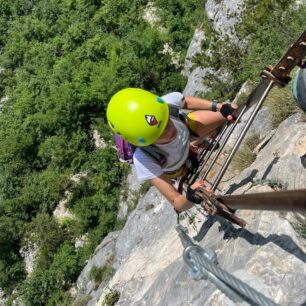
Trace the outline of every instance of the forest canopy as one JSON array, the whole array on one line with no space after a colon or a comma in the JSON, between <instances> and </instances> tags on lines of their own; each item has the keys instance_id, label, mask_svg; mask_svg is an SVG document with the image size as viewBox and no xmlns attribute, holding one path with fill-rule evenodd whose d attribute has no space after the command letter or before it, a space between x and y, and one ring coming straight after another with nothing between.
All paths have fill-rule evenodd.
<instances>
[{"instance_id":1,"label":"forest canopy","mask_svg":"<svg viewBox=\"0 0 306 306\"><path fill-rule=\"evenodd\" d=\"M117 227L117 215L119 195L126 169L118 164L116 151L110 146L102 150L95 150L92 131L97 129L106 141L111 140L111 134L105 123L105 108L111 96L117 91L125 87L141 87L159 94L174 90L182 91L187 79L180 72L187 48L200 15L202 1L156 1L157 24L150 25L144 18L144 12L148 4L146 0L88 0L0 0L0 96L1 100L0 133L0 287L9 295L15 287L26 305L57 305L68 298L65 292L76 279L88 257L106 234ZM74 191L66 204L75 217L59 224L53 217L53 212L67 190ZM29 247L37 251L33 274L27 279L21 249ZM179 56L179 64L174 64L170 53L162 52L167 42ZM74 240L82 235L87 235L86 245L79 250L74 247ZM70 180L76 173L85 173L78 184Z\"/></svg>"}]
</instances>

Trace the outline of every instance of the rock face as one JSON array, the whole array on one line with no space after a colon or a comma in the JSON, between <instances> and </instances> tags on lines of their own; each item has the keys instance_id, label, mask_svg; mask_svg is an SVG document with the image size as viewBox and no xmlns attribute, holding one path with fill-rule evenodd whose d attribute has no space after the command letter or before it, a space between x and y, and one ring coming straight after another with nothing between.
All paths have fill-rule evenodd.
<instances>
[{"instance_id":1,"label":"rock face","mask_svg":"<svg viewBox=\"0 0 306 306\"><path fill-rule=\"evenodd\" d=\"M254 135L258 135L260 140L263 140L271 134L272 126L272 118L267 107L263 106L258 112L245 137L244 140ZM252 114L255 106L250 107L252 108L247 109L231 135L227 143L230 147L235 143L242 131L249 118ZM246 82L241 88L237 94L233 102L239 104L240 98L243 102L247 96L251 93L252 89Z\"/></svg>"},{"instance_id":2,"label":"rock face","mask_svg":"<svg viewBox=\"0 0 306 306\"><path fill-rule=\"evenodd\" d=\"M97 130L93 130L93 138L95 146L98 149L103 149L107 147L107 143L104 140L100 135L98 131Z\"/></svg>"},{"instance_id":3,"label":"rock face","mask_svg":"<svg viewBox=\"0 0 306 306\"><path fill-rule=\"evenodd\" d=\"M305 188L306 184L306 168L305 164L306 150L306 123L302 119L300 114L295 114L287 119L279 126L274 135L266 145L259 153L255 161L251 166L251 167L245 170L237 177L223 185L224 191L231 193L236 192L240 193L239 188L245 188L251 182L269 180L274 181L278 181L285 187L289 189L296 189ZM226 190L228 186L230 186L228 190Z\"/></svg>"},{"instance_id":4,"label":"rock face","mask_svg":"<svg viewBox=\"0 0 306 306\"><path fill-rule=\"evenodd\" d=\"M72 195L72 192L68 190L66 190L64 194L64 197L59 203L53 212L53 215L58 222L62 222L65 218L72 219L74 218L73 214L65 206L70 199ZM74 184L78 184L82 178L87 176L87 173L85 172L81 172L72 176L70 179Z\"/></svg>"},{"instance_id":5,"label":"rock face","mask_svg":"<svg viewBox=\"0 0 306 306\"><path fill-rule=\"evenodd\" d=\"M0 288L0 306L5 306L7 301L6 297L5 299L5 294L3 290Z\"/></svg>"},{"instance_id":6,"label":"rock face","mask_svg":"<svg viewBox=\"0 0 306 306\"><path fill-rule=\"evenodd\" d=\"M243 9L244 0L226 1L208 0L205 5L205 9L208 19L211 23L214 30L219 34L220 38L229 37L231 41L238 42L235 33L235 25L240 21L239 17L241 12ZM195 32L190 45L188 49L184 66L182 73L188 77L188 81L183 93L185 95L194 95L205 94L210 88L203 84L203 79L213 72L213 68L192 67L192 58L201 52L201 45L206 36L202 29L197 29ZM227 79L227 72L219 70L221 71L215 72L219 75L220 79ZM207 50L208 54L209 50Z\"/></svg>"},{"instance_id":7,"label":"rock face","mask_svg":"<svg viewBox=\"0 0 306 306\"><path fill-rule=\"evenodd\" d=\"M189 274L189 270L182 257L183 247L175 229L177 215L169 204L153 186L149 191L138 203L136 208L128 217L125 226L121 232L117 232L103 241L93 258L89 261L78 282L78 288L82 287L89 296L88 305L102 305L109 290L117 290L121 296L115 305L176 305L200 305L237 305L207 280L193 280ZM185 216L181 222L195 242L205 249L209 248L216 252L220 267L229 272L281 305L302 305L306 300L306 241L295 232L293 224L296 220L293 214L264 211L240 211L236 214L248 222L246 228L242 229L219 217L206 216L194 207ZM255 192L272 192L276 187L292 189L306 188L306 122L297 114L290 117L271 133L271 123L267 109L263 108L258 115L251 128L249 134L259 133L263 141L257 148L257 158L250 167L221 185L222 192L230 194L238 194ZM243 7L243 1L218 1L208 0L205 7L209 18L220 35L230 35L234 38L234 26L239 20L239 13ZM201 81L206 72L201 68L192 69L191 58L200 51L201 42L204 38L204 33L197 29L188 52L184 72L190 78L183 94L192 95L198 92L204 92L208 89L201 86ZM93 265L102 266L110 255L106 254L111 254L114 273L110 281L102 282L97 291L89 278L89 272ZM124 219L127 215L128 205L123 202L119 216ZM137 190L133 171L129 178L130 190ZM230 140L232 143L239 132L235 132ZM247 114L242 121L246 120Z\"/></svg>"},{"instance_id":8,"label":"rock face","mask_svg":"<svg viewBox=\"0 0 306 306\"><path fill-rule=\"evenodd\" d=\"M221 37L226 35L232 39L236 39L235 30L235 25L240 21L239 16L243 8L245 0L226 1L208 0L206 3L205 8L208 18L213 24L214 29L219 33Z\"/></svg>"},{"instance_id":9,"label":"rock face","mask_svg":"<svg viewBox=\"0 0 306 306\"><path fill-rule=\"evenodd\" d=\"M141 187L141 185L138 181L136 176L135 169L133 165L131 165L131 173L128 175L127 180L127 184L128 188L125 189L127 190L122 190L120 198L120 202L118 214L118 219L124 219L127 217L129 209L130 209L134 208L137 203L137 201L139 197L139 191Z\"/></svg>"},{"instance_id":10,"label":"rock face","mask_svg":"<svg viewBox=\"0 0 306 306\"><path fill-rule=\"evenodd\" d=\"M23 247L20 249L20 253L23 258L24 258L25 268L26 272L28 275L32 273L34 269L34 263L38 250L37 246L33 245L35 246L29 247Z\"/></svg>"},{"instance_id":11,"label":"rock face","mask_svg":"<svg viewBox=\"0 0 306 306\"><path fill-rule=\"evenodd\" d=\"M183 95L186 96L190 95L191 96L197 96L202 93L206 93L209 89L206 85L204 85L202 81L205 76L206 76L208 71L210 71L211 70L207 68L197 67L190 73L187 84L183 92Z\"/></svg>"},{"instance_id":12,"label":"rock face","mask_svg":"<svg viewBox=\"0 0 306 306\"><path fill-rule=\"evenodd\" d=\"M129 217L125 227L120 234L116 246L116 253L114 261L114 266L117 270L114 276L108 286L111 288L121 286L125 288L121 293L118 305L135 305L143 301L144 297L157 280L175 261L181 256L182 249L174 228L176 221L176 215L168 203L163 199L155 188L151 188L144 198L139 202L138 206Z\"/></svg>"},{"instance_id":13,"label":"rock face","mask_svg":"<svg viewBox=\"0 0 306 306\"><path fill-rule=\"evenodd\" d=\"M201 45L203 41L205 38L205 33L200 29L196 29L193 36L192 40L189 46L186 54L186 58L185 60L183 74L187 76L190 76L190 73L192 69L192 59L195 55L199 54L202 50L202 46Z\"/></svg>"},{"instance_id":14,"label":"rock face","mask_svg":"<svg viewBox=\"0 0 306 306\"><path fill-rule=\"evenodd\" d=\"M256 134L257 135L259 136L259 139L263 139L269 134L272 129L272 123L271 116L267 107L262 107L257 114L246 135L245 138L246 139ZM246 112L231 135L228 141L228 145L232 146L238 138L254 109L254 107L249 108Z\"/></svg>"},{"instance_id":15,"label":"rock face","mask_svg":"<svg viewBox=\"0 0 306 306\"><path fill-rule=\"evenodd\" d=\"M114 268L116 272L107 287L120 291L120 298L116 305L234 305L234 303L209 282L204 280L196 281L190 278L187 267L182 258L183 247L174 228L176 223L176 215L172 208L160 195L155 188L151 188L129 217L124 228L118 237L115 246ZM220 218L206 217L194 210L187 219L182 221L196 241L204 248L210 248L216 252L221 267L236 276L281 305L301 305L306 299L306 286L305 282L306 268L305 240L298 237L285 214L265 211L242 211L237 214L248 222L247 228L241 229ZM306 168L302 161L306 153L306 123L301 120L297 113L282 123L266 146L262 149L253 165L227 184L227 190L233 193L274 191L269 185L254 183L255 179L278 179L287 183L289 188L306 188ZM108 291L104 289L98 305L102 305L105 295ZM188 224L192 216L193 225ZM277 162L273 161L277 152Z\"/></svg>"},{"instance_id":16,"label":"rock face","mask_svg":"<svg viewBox=\"0 0 306 306\"><path fill-rule=\"evenodd\" d=\"M209 88L203 84L202 80L205 76L210 70L210 69L199 67L192 67L192 58L201 52L201 46L202 42L205 38L204 32L200 29L196 29L193 37L189 47L187 51L186 58L184 65L184 70L183 68L182 74L188 76L188 80L187 84L183 93L185 95L192 95L190 96L196 95L200 93L205 93Z\"/></svg>"},{"instance_id":17,"label":"rock face","mask_svg":"<svg viewBox=\"0 0 306 306\"><path fill-rule=\"evenodd\" d=\"M91 277L91 272L93 268L101 268L112 263L114 255L114 249L115 245L119 232L113 232L108 235L101 243L96 249L94 254L85 267L82 272L78 279L76 284L78 292L77 301L86 300L88 305L95 305L101 294L101 290L105 287L106 281L97 284L95 280Z\"/></svg>"}]
</instances>

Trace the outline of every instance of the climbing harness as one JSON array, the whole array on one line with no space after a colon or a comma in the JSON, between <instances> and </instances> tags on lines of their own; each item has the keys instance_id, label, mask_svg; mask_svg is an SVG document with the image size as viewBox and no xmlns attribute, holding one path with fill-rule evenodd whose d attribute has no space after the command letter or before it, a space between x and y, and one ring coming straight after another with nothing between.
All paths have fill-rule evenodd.
<instances>
[{"instance_id":1,"label":"climbing harness","mask_svg":"<svg viewBox=\"0 0 306 306\"><path fill-rule=\"evenodd\" d=\"M290 74L293 68L297 66L303 66L306 53L306 31L304 31L300 37L291 46L280 60L275 67L267 66L261 74L262 80L246 99L244 103L237 111L235 123L227 122L216 137L210 141L209 148L201 152L198 157L199 161L199 167L191 172L187 172L180 180L178 186L178 191L182 193L186 189L186 185L190 186L200 177L206 184L197 188L196 192L202 197L203 201L201 205L208 214L218 215L234 223L243 227L247 224L245 221L235 216L235 209L256 209L265 210L306 211L306 190L279 191L268 193L258 193L254 195L247 194L239 195L216 195L215 193L234 155L242 142L264 101L273 86L285 87L290 81ZM213 182L209 183L207 179L226 145L229 138L244 114L254 104L254 109L228 155L220 170L216 175ZM201 173L205 170L204 174Z\"/></svg>"}]
</instances>

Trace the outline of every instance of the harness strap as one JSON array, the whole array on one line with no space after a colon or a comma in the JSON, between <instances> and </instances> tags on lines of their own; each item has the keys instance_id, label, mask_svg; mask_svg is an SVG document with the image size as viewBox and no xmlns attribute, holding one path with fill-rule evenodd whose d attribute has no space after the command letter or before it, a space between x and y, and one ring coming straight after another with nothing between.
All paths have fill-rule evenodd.
<instances>
[{"instance_id":1,"label":"harness strap","mask_svg":"<svg viewBox=\"0 0 306 306\"><path fill-rule=\"evenodd\" d=\"M169 155L169 153L164 151L157 147L153 145L149 145L151 146L143 147L140 149L142 150L148 154L152 157L157 161L158 161L161 166L163 166L166 162Z\"/></svg>"},{"instance_id":2,"label":"harness strap","mask_svg":"<svg viewBox=\"0 0 306 306\"><path fill-rule=\"evenodd\" d=\"M199 162L196 153L192 152L194 151L189 151L189 154L184 164L177 170L170 172L165 172L166 176L171 179L187 175L188 171L190 173L195 173L195 172L199 165Z\"/></svg>"}]
</instances>

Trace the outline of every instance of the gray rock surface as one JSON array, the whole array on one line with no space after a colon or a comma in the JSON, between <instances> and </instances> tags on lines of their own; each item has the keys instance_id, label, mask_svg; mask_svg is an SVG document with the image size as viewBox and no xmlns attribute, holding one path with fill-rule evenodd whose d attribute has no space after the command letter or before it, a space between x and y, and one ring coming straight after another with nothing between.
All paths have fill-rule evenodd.
<instances>
[{"instance_id":1,"label":"gray rock surface","mask_svg":"<svg viewBox=\"0 0 306 306\"><path fill-rule=\"evenodd\" d=\"M141 187L141 185L138 180L135 172L135 168L132 164L130 168L131 170L127 178L127 188L121 192L119 209L118 214L118 219L124 219L128 216L129 209L133 208L136 205L135 201L137 201L139 197L139 191Z\"/></svg>"},{"instance_id":2,"label":"gray rock surface","mask_svg":"<svg viewBox=\"0 0 306 306\"><path fill-rule=\"evenodd\" d=\"M7 297L6 299L4 291L0 288L0 306L5 306L7 301Z\"/></svg>"},{"instance_id":3,"label":"gray rock surface","mask_svg":"<svg viewBox=\"0 0 306 306\"><path fill-rule=\"evenodd\" d=\"M192 70L192 66L193 66L192 62L192 58L196 55L200 53L202 50L202 43L205 38L205 34L202 29L197 28L194 33L193 37L189 46L186 54L186 58L184 64L184 68L182 72L182 74L183 74L189 77Z\"/></svg>"},{"instance_id":4,"label":"gray rock surface","mask_svg":"<svg viewBox=\"0 0 306 306\"><path fill-rule=\"evenodd\" d=\"M244 5L245 0L222 1L212 0L208 0L205 5L205 9L207 13L208 18L213 24L214 29L219 32L221 37L226 35L229 36L232 40L236 40L235 29L235 25L240 21L239 17Z\"/></svg>"},{"instance_id":5,"label":"gray rock surface","mask_svg":"<svg viewBox=\"0 0 306 306\"><path fill-rule=\"evenodd\" d=\"M195 281L189 276L187 267L182 258L182 246L174 227L176 223L176 215L169 204L159 194L156 189L151 188L129 217L125 227L120 234L116 242L114 264L116 272L107 287L120 291L120 298L116 305L234 305L232 301L207 281ZM204 248L210 248L216 252L221 267L243 280L281 305L302 305L306 300L306 265L305 240L297 236L292 226L283 214L266 211L241 211L237 214L247 221L247 227L242 229L218 217L205 218L194 210L195 220L192 226L187 218L182 221L191 235ZM233 193L274 191L266 184L253 184L247 180L255 172L254 179L273 178L288 182L288 188L306 188L306 170L300 158L306 155L306 123L301 121L297 113L289 118L279 126L274 135L261 151L252 166L230 181L227 187ZM97 305L102 305L107 290L103 288L101 297ZM273 160L277 156L277 163Z\"/></svg>"},{"instance_id":6,"label":"gray rock surface","mask_svg":"<svg viewBox=\"0 0 306 306\"><path fill-rule=\"evenodd\" d=\"M24 246L20 249L20 253L24 260L26 273L28 274L28 275L32 273L34 269L34 265L35 261L38 251L38 249L36 245L32 246L28 245L30 246Z\"/></svg>"},{"instance_id":7,"label":"gray rock surface","mask_svg":"<svg viewBox=\"0 0 306 306\"><path fill-rule=\"evenodd\" d=\"M256 159L252 165L238 176L224 184L224 192L228 188L227 192L231 193L246 185L247 183L256 181L257 180L276 180L282 183L289 189L294 189L305 188L306 184L306 166L305 162L306 156L306 123L302 120L300 114L295 114L290 117L281 124L276 130L274 135L264 148L259 152Z\"/></svg>"},{"instance_id":8,"label":"gray rock surface","mask_svg":"<svg viewBox=\"0 0 306 306\"><path fill-rule=\"evenodd\" d=\"M107 265L111 265L113 260L116 240L119 234L118 230L117 232L112 232L107 235L101 243L96 249L92 257L88 261L82 272L78 278L76 285L78 293L77 300L81 300L85 295L93 306L101 294L101 291L105 284L103 281L102 284L96 284L95 280L90 278L90 273L93 267L101 268Z\"/></svg>"},{"instance_id":9,"label":"gray rock surface","mask_svg":"<svg viewBox=\"0 0 306 306\"><path fill-rule=\"evenodd\" d=\"M206 92L210 89L202 83L203 79L211 69L204 68L200 67L193 67L192 61L194 56L201 52L201 46L202 42L205 38L204 32L200 29L196 29L194 35L187 51L184 67L182 74L188 76L188 80L183 93L185 95L195 96Z\"/></svg>"},{"instance_id":10,"label":"gray rock surface","mask_svg":"<svg viewBox=\"0 0 306 306\"><path fill-rule=\"evenodd\" d=\"M240 21L239 17L243 7L244 0L226 1L207 0L205 6L205 8L208 18L211 22L214 29L219 33L220 37L229 36L232 41L238 42L235 33L235 25ZM213 72L213 68L192 67L192 58L201 52L201 46L202 42L205 38L205 33L200 29L196 29L193 37L187 52L184 68L182 72L183 74L188 76L188 80L183 95L197 95L204 94L210 89L202 83L203 79ZM227 75L227 72L221 70L216 72L221 79L226 79ZM207 50L205 51L209 53L211 51Z\"/></svg>"},{"instance_id":11,"label":"gray rock surface","mask_svg":"<svg viewBox=\"0 0 306 306\"><path fill-rule=\"evenodd\" d=\"M152 187L146 195L140 199L136 208L128 217L124 228L112 243L114 275L108 283L101 285L88 305L103 305L104 298L110 289L120 291L120 297L116 305L185 305L236 305L207 280L196 281L191 278L187 267L182 258L183 247L175 230L176 215L167 201ZM190 236L204 248L210 248L216 252L221 267L236 276L281 305L301 305L306 302L306 241L298 236L291 225L296 220L292 214L283 214L265 211L239 211L237 215L247 221L247 227L242 229L218 217L206 217L195 209L192 209L181 223L186 227ZM267 109L262 108L248 134L259 133L263 141L257 149L258 155L252 166L223 184L222 188L229 193L266 192L274 190L265 181L272 179L280 181L289 188L306 188L306 123L301 121L298 115L294 115L281 124L278 129L271 133L271 122ZM235 25L239 20L239 14L243 6L243 0L227 1L208 0L205 7L215 29L222 35L230 35L235 39L234 31ZM202 85L202 79L208 71L201 68L191 69L191 58L200 51L199 47L204 36L201 32L196 32L188 52L184 72L190 78L183 94L188 95L203 93L208 89ZM137 181L131 176L130 185ZM127 208L123 209L122 216L126 216Z\"/></svg>"},{"instance_id":12,"label":"gray rock surface","mask_svg":"<svg viewBox=\"0 0 306 306\"><path fill-rule=\"evenodd\" d=\"M265 105L259 111L256 116L245 137L243 143L247 138L257 134L258 136L262 142L265 138L269 139L269 136L272 136L271 132L272 128L272 119L268 109ZM253 106L245 112L237 126L231 135L227 143L228 146L233 146L236 141L241 133L253 111L254 111L254 106ZM247 96L251 93L253 86L245 82L237 94L233 102L239 105L239 99L241 102L245 101Z\"/></svg>"},{"instance_id":13,"label":"gray rock surface","mask_svg":"<svg viewBox=\"0 0 306 306\"><path fill-rule=\"evenodd\" d=\"M259 136L261 140L265 138L270 132L272 129L272 125L271 116L267 107L263 106L259 111L256 116L247 133L244 139L246 139L256 134L259 135ZM233 145L236 141L241 133L246 124L254 109L254 106L253 106L245 112L237 126L234 130L229 139L227 145L229 146L233 146Z\"/></svg>"},{"instance_id":14,"label":"gray rock surface","mask_svg":"<svg viewBox=\"0 0 306 306\"><path fill-rule=\"evenodd\" d=\"M102 149L106 148L108 144L105 141L101 136L97 130L93 130L92 135L94 142L96 148L98 149Z\"/></svg>"},{"instance_id":15,"label":"gray rock surface","mask_svg":"<svg viewBox=\"0 0 306 306\"><path fill-rule=\"evenodd\" d=\"M172 208L168 204L166 200L161 198L160 194L155 188L151 188L149 192L140 201L137 207L128 218L126 225L119 236L116 245L116 254L114 262L115 269L116 268L120 267L123 261L128 257L130 257L132 252L135 252L135 247L141 254L143 249L144 250L152 245L152 242L161 246L161 240L164 240L164 236L167 235L167 231L175 224L176 216ZM149 255L147 254L142 254L147 257Z\"/></svg>"},{"instance_id":16,"label":"gray rock surface","mask_svg":"<svg viewBox=\"0 0 306 306\"><path fill-rule=\"evenodd\" d=\"M183 93L184 96L189 96L187 95L193 96L197 96L203 93L205 96L205 94L209 89L210 88L205 85L204 85L202 81L206 76L208 71L212 70L211 69L198 67L194 69L193 69L188 78L188 81L184 90Z\"/></svg>"}]
</instances>

